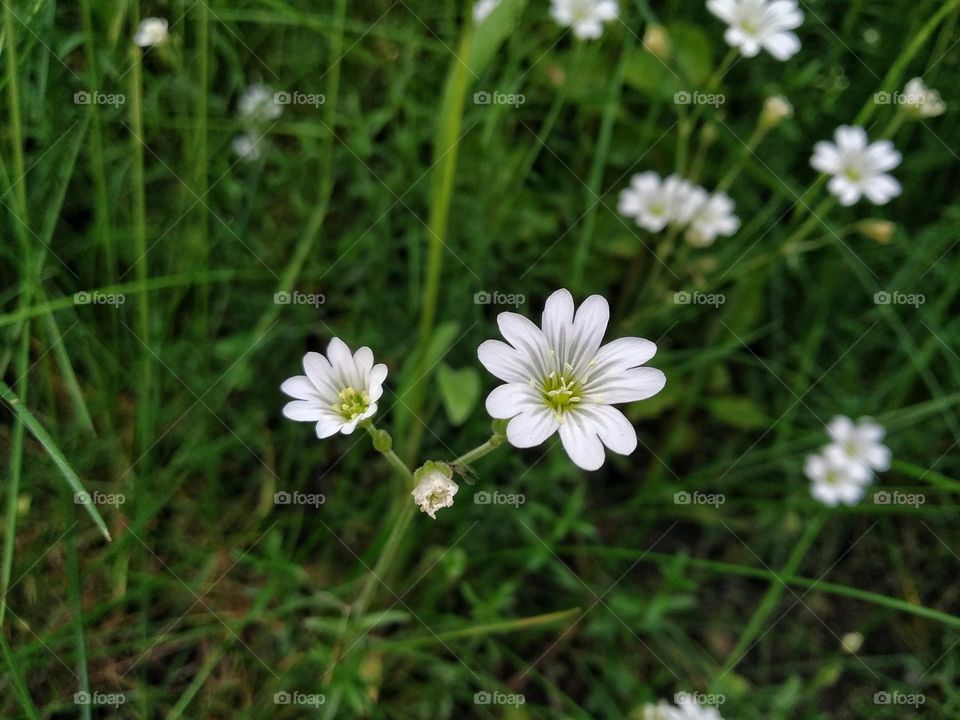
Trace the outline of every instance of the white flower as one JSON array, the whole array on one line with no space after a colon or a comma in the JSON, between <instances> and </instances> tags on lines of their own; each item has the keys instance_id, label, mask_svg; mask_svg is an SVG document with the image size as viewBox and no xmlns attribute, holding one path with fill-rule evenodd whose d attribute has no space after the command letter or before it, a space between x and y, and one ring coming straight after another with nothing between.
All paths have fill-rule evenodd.
<instances>
[{"instance_id":1,"label":"white flower","mask_svg":"<svg viewBox=\"0 0 960 720\"><path fill-rule=\"evenodd\" d=\"M687 241L694 246L701 247L712 245L717 236L729 236L735 233L740 227L740 220L734 213L735 206L733 200L725 193L719 192L712 195L696 209L691 225L685 236Z\"/></svg>"},{"instance_id":2,"label":"white flower","mask_svg":"<svg viewBox=\"0 0 960 720\"><path fill-rule=\"evenodd\" d=\"M260 83L254 83L247 88L241 96L238 103L238 112L242 119L255 123L265 123L279 118L283 111L283 107L276 99L275 93L270 87Z\"/></svg>"},{"instance_id":3,"label":"white flower","mask_svg":"<svg viewBox=\"0 0 960 720\"><path fill-rule=\"evenodd\" d=\"M828 185L829 191L846 207L856 203L865 195L872 204L882 205L899 195L902 189L900 183L886 172L900 165L902 157L889 140L885 140L869 144L866 132L862 127L841 126L835 132L835 143L824 141L816 143L811 161L812 168L833 176Z\"/></svg>"},{"instance_id":4,"label":"white flower","mask_svg":"<svg viewBox=\"0 0 960 720\"><path fill-rule=\"evenodd\" d=\"M383 392L382 384L387 374L387 367L383 364L374 365L373 352L367 347L362 347L352 355L346 344L338 338L333 338L328 345L326 356L311 351L303 357L303 366L306 374L290 378L282 384L281 391L296 399L283 407L283 414L290 420L316 422L317 438L329 437L339 432L350 435L359 423L377 412L377 403Z\"/></svg>"},{"instance_id":5,"label":"white flower","mask_svg":"<svg viewBox=\"0 0 960 720\"><path fill-rule=\"evenodd\" d=\"M550 14L559 25L566 27L572 27L575 35L581 39L595 39L601 37L603 30L603 23L616 19L619 15L619 8L617 0L552 0Z\"/></svg>"},{"instance_id":6,"label":"white flower","mask_svg":"<svg viewBox=\"0 0 960 720\"><path fill-rule=\"evenodd\" d=\"M153 17L149 17L142 20L136 33L133 39L134 44L142 48L148 47L160 44L166 41L168 37L169 22L166 19Z\"/></svg>"},{"instance_id":7,"label":"white flower","mask_svg":"<svg viewBox=\"0 0 960 720\"><path fill-rule=\"evenodd\" d=\"M872 473L868 467L852 459L842 446L836 444L830 444L824 448L820 454L809 455L806 459L804 471L812 483L811 492L814 498L824 504L832 507L840 503L853 505L863 497L866 486L870 484Z\"/></svg>"},{"instance_id":8,"label":"white flower","mask_svg":"<svg viewBox=\"0 0 960 720\"><path fill-rule=\"evenodd\" d=\"M802 25L804 17L795 0L707 0L707 7L710 12L728 24L724 37L728 44L739 49L743 56L754 58L763 48L780 61L784 61L798 52L801 46L799 39L792 31Z\"/></svg>"},{"instance_id":9,"label":"white flower","mask_svg":"<svg viewBox=\"0 0 960 720\"><path fill-rule=\"evenodd\" d=\"M643 710L643 720L724 720L716 708L699 704L693 696L688 696L675 707L662 699L657 705L647 704Z\"/></svg>"},{"instance_id":10,"label":"white flower","mask_svg":"<svg viewBox=\"0 0 960 720\"><path fill-rule=\"evenodd\" d=\"M473 20L475 25L481 24L500 3L502 0L477 0L473 6Z\"/></svg>"},{"instance_id":11,"label":"white flower","mask_svg":"<svg viewBox=\"0 0 960 720\"><path fill-rule=\"evenodd\" d=\"M827 431L832 440L845 451L851 460L875 471L885 471L889 469L891 460L891 451L883 442L885 430L882 426L866 418L859 419L856 423L846 416L836 416L827 426Z\"/></svg>"},{"instance_id":12,"label":"white flower","mask_svg":"<svg viewBox=\"0 0 960 720\"><path fill-rule=\"evenodd\" d=\"M621 191L618 203L618 209L621 214L634 218L638 225L652 232L659 232L669 224L684 225L692 219L697 210L707 200L707 194L703 189L675 175L668 176L664 181L654 172L646 172L633 176L629 187Z\"/></svg>"},{"instance_id":13,"label":"white flower","mask_svg":"<svg viewBox=\"0 0 960 720\"><path fill-rule=\"evenodd\" d=\"M507 440L517 448L533 447L542 443L558 431L565 450L575 464L586 470L597 470L604 462L604 446L619 454L628 455L638 446L636 432L624 415L611 405L647 399L662 390L667 380L660 370L640 366L654 356L657 347L651 341L634 337L618 339L600 347L609 319L609 305L603 297L595 294L586 299L575 313L573 297L566 289L555 291L547 300L542 317L542 329L522 315L505 311L498 316L498 325L508 344L498 340L487 340L478 347L478 357L487 370L507 384L495 388L486 399L486 409L493 418L510 419L506 432Z\"/></svg>"},{"instance_id":14,"label":"white flower","mask_svg":"<svg viewBox=\"0 0 960 720\"><path fill-rule=\"evenodd\" d=\"M436 519L435 514L437 510L447 507L451 507L454 503L454 498L460 487L450 478L450 468L439 463L428 463L416 473L418 482L412 493L415 502L423 512L427 513L432 519Z\"/></svg>"},{"instance_id":15,"label":"white flower","mask_svg":"<svg viewBox=\"0 0 960 720\"><path fill-rule=\"evenodd\" d=\"M938 91L928 88L920 77L916 77L907 82L900 102L913 114L921 118L937 117L945 112L946 107Z\"/></svg>"},{"instance_id":16,"label":"white flower","mask_svg":"<svg viewBox=\"0 0 960 720\"><path fill-rule=\"evenodd\" d=\"M245 133L235 137L232 141L232 148L235 154L245 161L252 162L260 159L262 155L262 148L263 138L250 133Z\"/></svg>"}]
</instances>

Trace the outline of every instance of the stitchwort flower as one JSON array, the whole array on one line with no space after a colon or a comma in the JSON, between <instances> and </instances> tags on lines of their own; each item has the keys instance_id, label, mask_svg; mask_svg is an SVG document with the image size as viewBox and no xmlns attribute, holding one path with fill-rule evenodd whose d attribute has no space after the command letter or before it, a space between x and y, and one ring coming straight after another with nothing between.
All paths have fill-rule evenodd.
<instances>
[{"instance_id":1,"label":"stitchwort flower","mask_svg":"<svg viewBox=\"0 0 960 720\"><path fill-rule=\"evenodd\" d=\"M833 442L841 448L853 462L863 465L873 471L883 472L889 469L891 461L891 451L883 442L886 430L880 425L867 418L860 418L856 423L847 416L836 416L827 426L827 431Z\"/></svg>"},{"instance_id":2,"label":"stitchwort flower","mask_svg":"<svg viewBox=\"0 0 960 720\"><path fill-rule=\"evenodd\" d=\"M810 165L820 172L832 175L827 187L843 206L852 206L865 195L872 204L884 205L902 192L901 184L886 172L900 165L902 157L889 140L869 143L866 132L862 127L842 126L835 131L835 143L824 141L816 143Z\"/></svg>"},{"instance_id":3,"label":"stitchwort flower","mask_svg":"<svg viewBox=\"0 0 960 720\"><path fill-rule=\"evenodd\" d=\"M283 415L294 421L316 422L317 438L326 438L338 432L350 435L360 422L373 416L377 410L377 402L382 395L387 368L384 364L374 364L373 352L367 347L362 347L353 354L342 340L335 337L329 343L326 356L311 351L302 358L305 375L291 377L281 385L281 390L294 399L283 407Z\"/></svg>"},{"instance_id":4,"label":"stitchwort flower","mask_svg":"<svg viewBox=\"0 0 960 720\"><path fill-rule=\"evenodd\" d=\"M920 119L935 117L944 114L946 107L939 92L928 87L920 77L915 77L907 82L902 97L902 104L909 114Z\"/></svg>"},{"instance_id":5,"label":"stitchwort flower","mask_svg":"<svg viewBox=\"0 0 960 720\"><path fill-rule=\"evenodd\" d=\"M150 47L164 43L168 38L169 23L166 19L154 17L149 17L142 20L136 33L133 39L134 44L142 48Z\"/></svg>"},{"instance_id":6,"label":"stitchwort flower","mask_svg":"<svg viewBox=\"0 0 960 720\"><path fill-rule=\"evenodd\" d=\"M444 463L430 461L416 471L414 478L416 485L412 493L415 502L423 512L436 520L436 511L443 508L450 507L454 504L454 497L460 488L452 479L452 469Z\"/></svg>"},{"instance_id":7,"label":"stitchwort flower","mask_svg":"<svg viewBox=\"0 0 960 720\"><path fill-rule=\"evenodd\" d=\"M806 459L804 472L811 481L811 495L820 502L832 507L842 503L848 505L856 504L863 497L866 487L871 483L872 473L868 467L852 459L848 453L839 444L829 444L818 454L809 455Z\"/></svg>"},{"instance_id":8,"label":"stitchwort flower","mask_svg":"<svg viewBox=\"0 0 960 720\"><path fill-rule=\"evenodd\" d=\"M575 35L581 39L595 39L601 37L603 30L603 23L616 19L619 15L619 8L617 0L552 0L550 14L559 25L572 28Z\"/></svg>"},{"instance_id":9,"label":"stitchwort flower","mask_svg":"<svg viewBox=\"0 0 960 720\"><path fill-rule=\"evenodd\" d=\"M510 419L506 429L507 440L517 448L538 446L558 431L564 449L574 463L585 470L596 470L605 462L604 446L619 454L628 455L637 447L637 436L632 424L612 405L646 399L663 390L666 380L661 370L641 366L654 356L657 346L649 340L634 337L620 338L600 347L610 317L607 300L597 294L587 298L576 311L570 291L561 288L547 299L540 328L522 315L505 311L498 316L498 326L507 342L487 340L478 347L479 359L489 372L506 383L494 389L486 399L486 408L493 418Z\"/></svg>"},{"instance_id":10,"label":"stitchwort flower","mask_svg":"<svg viewBox=\"0 0 960 720\"><path fill-rule=\"evenodd\" d=\"M763 48L779 61L787 60L799 51L801 44L795 33L791 32L803 23L804 16L795 0L708 0L707 7L710 12L728 24L724 37L728 44L739 49L744 57L755 57Z\"/></svg>"}]
</instances>

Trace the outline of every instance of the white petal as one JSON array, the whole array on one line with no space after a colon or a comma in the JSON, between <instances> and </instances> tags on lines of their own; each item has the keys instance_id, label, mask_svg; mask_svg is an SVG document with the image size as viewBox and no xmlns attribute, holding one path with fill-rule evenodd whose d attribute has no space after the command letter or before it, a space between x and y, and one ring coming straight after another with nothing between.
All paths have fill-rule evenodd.
<instances>
[{"instance_id":1,"label":"white petal","mask_svg":"<svg viewBox=\"0 0 960 720\"><path fill-rule=\"evenodd\" d=\"M506 435L511 445L518 448L527 448L539 445L556 432L559 424L554 413L543 406L542 408L531 408L512 418L508 423Z\"/></svg>"},{"instance_id":2,"label":"white petal","mask_svg":"<svg viewBox=\"0 0 960 720\"><path fill-rule=\"evenodd\" d=\"M338 379L343 381L346 386L352 386L356 381L356 369L353 361L353 357L348 347L343 341L335 337L330 340L327 350L327 357L333 370L333 376Z\"/></svg>"},{"instance_id":3,"label":"white petal","mask_svg":"<svg viewBox=\"0 0 960 720\"><path fill-rule=\"evenodd\" d=\"M708 10L714 15L729 24L733 23L735 19L737 6L735 0L708 0L707 5Z\"/></svg>"},{"instance_id":4,"label":"white petal","mask_svg":"<svg viewBox=\"0 0 960 720\"><path fill-rule=\"evenodd\" d=\"M883 174L875 177L866 182L864 186L863 191L867 198L875 205L883 205L888 203L892 199L900 195L902 191L902 187L898 181L890 175Z\"/></svg>"},{"instance_id":5,"label":"white petal","mask_svg":"<svg viewBox=\"0 0 960 720\"><path fill-rule=\"evenodd\" d=\"M828 174L833 174L841 171L839 150L833 143L826 141L820 141L815 144L814 149L814 154L811 159L811 166L820 172Z\"/></svg>"},{"instance_id":6,"label":"white petal","mask_svg":"<svg viewBox=\"0 0 960 720\"><path fill-rule=\"evenodd\" d=\"M763 40L763 44L766 50L777 60L784 61L796 54L801 49L801 44L797 36L791 32L780 32L768 36Z\"/></svg>"},{"instance_id":7,"label":"white petal","mask_svg":"<svg viewBox=\"0 0 960 720\"><path fill-rule=\"evenodd\" d=\"M298 421L317 421L326 415L329 412L316 403L298 400L289 402L285 405L282 411L283 415L291 420Z\"/></svg>"},{"instance_id":8,"label":"white petal","mask_svg":"<svg viewBox=\"0 0 960 720\"><path fill-rule=\"evenodd\" d=\"M527 384L521 383L510 383L496 387L488 396L485 405L488 413L494 418L503 419L511 418L526 410L531 410L545 406L542 398L538 398L537 392Z\"/></svg>"},{"instance_id":9,"label":"white petal","mask_svg":"<svg viewBox=\"0 0 960 720\"><path fill-rule=\"evenodd\" d=\"M591 361L596 355L601 343L609 321L609 306L607 300L599 295L592 295L583 302L577 311L573 324L573 332L568 355L566 360L575 367L579 367L581 363Z\"/></svg>"},{"instance_id":10,"label":"white petal","mask_svg":"<svg viewBox=\"0 0 960 720\"><path fill-rule=\"evenodd\" d=\"M632 402L649 398L662 390L666 383L665 373L656 368L640 367L616 373L611 373L595 378L588 382L584 390L583 397L585 401L600 404L614 404Z\"/></svg>"},{"instance_id":11,"label":"white petal","mask_svg":"<svg viewBox=\"0 0 960 720\"><path fill-rule=\"evenodd\" d=\"M323 398L328 399L336 397L342 388L333 376L333 370L327 358L317 352L308 352L303 358L303 365L307 376L316 387Z\"/></svg>"},{"instance_id":12,"label":"white petal","mask_svg":"<svg viewBox=\"0 0 960 720\"><path fill-rule=\"evenodd\" d=\"M870 169L876 173L882 173L893 169L900 165L902 160L902 156L900 152L896 150L892 142L888 140L884 140L871 144L866 151L866 155Z\"/></svg>"},{"instance_id":13,"label":"white petal","mask_svg":"<svg viewBox=\"0 0 960 720\"><path fill-rule=\"evenodd\" d=\"M841 205L849 207L857 203L860 199L862 194L859 186L853 183L843 176L834 176L828 183L828 189L839 201Z\"/></svg>"},{"instance_id":14,"label":"white petal","mask_svg":"<svg viewBox=\"0 0 960 720\"><path fill-rule=\"evenodd\" d=\"M868 140L866 132L862 127L856 126L839 126L835 132L835 137L836 143L841 152L848 151L860 151L866 148Z\"/></svg>"},{"instance_id":15,"label":"white petal","mask_svg":"<svg viewBox=\"0 0 960 720\"><path fill-rule=\"evenodd\" d=\"M530 379L531 374L523 355L511 346L499 340L486 340L480 344L477 351L478 357L482 365L494 376L506 382L525 382Z\"/></svg>"},{"instance_id":16,"label":"white petal","mask_svg":"<svg viewBox=\"0 0 960 720\"><path fill-rule=\"evenodd\" d=\"M310 400L314 399L319 400L319 395L316 387L307 377L302 375L292 377L286 380L280 387L281 391L291 397L303 400Z\"/></svg>"},{"instance_id":17,"label":"white petal","mask_svg":"<svg viewBox=\"0 0 960 720\"><path fill-rule=\"evenodd\" d=\"M636 337L626 337L613 340L599 348L595 358L593 372L606 374L619 372L642 365L654 357L657 348L655 344L649 340Z\"/></svg>"},{"instance_id":18,"label":"white petal","mask_svg":"<svg viewBox=\"0 0 960 720\"><path fill-rule=\"evenodd\" d=\"M826 427L828 435L835 441L842 444L850 442L852 440L855 430L854 422L849 417L843 416L836 416L830 421Z\"/></svg>"},{"instance_id":19,"label":"white petal","mask_svg":"<svg viewBox=\"0 0 960 720\"><path fill-rule=\"evenodd\" d=\"M603 444L613 452L623 455L629 455L636 449L638 442L637 434L633 426L621 412L615 408L604 405L591 405L580 408L575 412L586 415L592 422Z\"/></svg>"},{"instance_id":20,"label":"white petal","mask_svg":"<svg viewBox=\"0 0 960 720\"><path fill-rule=\"evenodd\" d=\"M364 346L358 349L353 356L353 362L361 378L368 377L374 363L374 357L372 351L369 347Z\"/></svg>"},{"instance_id":21,"label":"white petal","mask_svg":"<svg viewBox=\"0 0 960 720\"><path fill-rule=\"evenodd\" d=\"M605 458L603 445L596 431L596 426L579 413L573 412L567 414L564 421L559 427L559 433L564 448L571 460L579 467L585 470L592 471L601 467Z\"/></svg>"},{"instance_id":22,"label":"white petal","mask_svg":"<svg viewBox=\"0 0 960 720\"><path fill-rule=\"evenodd\" d=\"M327 412L321 417L316 424L315 429L316 434L319 439L323 439L332 436L342 429L344 421L343 418L331 412Z\"/></svg>"},{"instance_id":23,"label":"white petal","mask_svg":"<svg viewBox=\"0 0 960 720\"><path fill-rule=\"evenodd\" d=\"M547 298L542 316L542 323L543 333L551 347L558 348L563 344L564 338L568 337L574 322L574 301L570 292L564 288L554 292Z\"/></svg>"}]
</instances>

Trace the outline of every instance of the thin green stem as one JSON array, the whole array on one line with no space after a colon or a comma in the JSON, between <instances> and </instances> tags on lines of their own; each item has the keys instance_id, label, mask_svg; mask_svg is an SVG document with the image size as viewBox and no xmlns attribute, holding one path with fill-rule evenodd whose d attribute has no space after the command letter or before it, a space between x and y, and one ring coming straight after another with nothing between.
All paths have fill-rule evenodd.
<instances>
[{"instance_id":1,"label":"thin green stem","mask_svg":"<svg viewBox=\"0 0 960 720\"><path fill-rule=\"evenodd\" d=\"M502 445L503 445L506 439L504 435L494 433L487 441L457 458L452 464L457 465L468 465L483 457Z\"/></svg>"}]
</instances>

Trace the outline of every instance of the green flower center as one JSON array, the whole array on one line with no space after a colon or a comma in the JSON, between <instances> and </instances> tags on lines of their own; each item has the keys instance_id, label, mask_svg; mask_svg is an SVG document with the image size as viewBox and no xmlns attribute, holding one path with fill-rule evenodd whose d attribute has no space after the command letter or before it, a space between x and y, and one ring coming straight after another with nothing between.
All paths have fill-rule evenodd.
<instances>
[{"instance_id":1,"label":"green flower center","mask_svg":"<svg viewBox=\"0 0 960 720\"><path fill-rule=\"evenodd\" d=\"M369 394L365 391L358 391L351 386L340 391L337 402L333 403L332 410L337 413L349 421L356 419L362 415L367 411L370 401Z\"/></svg>"},{"instance_id":2,"label":"green flower center","mask_svg":"<svg viewBox=\"0 0 960 720\"><path fill-rule=\"evenodd\" d=\"M562 414L571 409L581 402L582 390L582 384L572 373L572 369L568 365L562 372L552 371L542 384L543 397L556 414Z\"/></svg>"},{"instance_id":3,"label":"green flower center","mask_svg":"<svg viewBox=\"0 0 960 720\"><path fill-rule=\"evenodd\" d=\"M848 179L854 182L858 182L863 179L863 175L858 169L851 167L847 167L844 172Z\"/></svg>"}]
</instances>

